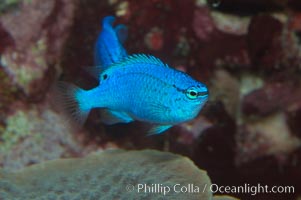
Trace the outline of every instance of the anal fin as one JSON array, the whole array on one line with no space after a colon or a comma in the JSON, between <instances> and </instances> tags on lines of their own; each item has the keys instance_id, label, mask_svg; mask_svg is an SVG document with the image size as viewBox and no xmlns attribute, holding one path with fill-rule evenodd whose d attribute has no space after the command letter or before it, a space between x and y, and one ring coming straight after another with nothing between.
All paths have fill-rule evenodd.
<instances>
[{"instance_id":1,"label":"anal fin","mask_svg":"<svg viewBox=\"0 0 301 200\"><path fill-rule=\"evenodd\" d=\"M104 124L111 125L118 123L128 123L133 121L133 117L132 119L128 114L124 112L120 112L107 109L104 109L100 111L101 113L101 120Z\"/></svg>"}]
</instances>

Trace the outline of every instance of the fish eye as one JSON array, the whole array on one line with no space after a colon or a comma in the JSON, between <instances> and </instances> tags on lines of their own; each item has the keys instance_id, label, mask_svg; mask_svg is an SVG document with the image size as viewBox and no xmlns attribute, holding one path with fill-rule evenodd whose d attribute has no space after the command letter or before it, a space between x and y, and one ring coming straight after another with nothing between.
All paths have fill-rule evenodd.
<instances>
[{"instance_id":1,"label":"fish eye","mask_svg":"<svg viewBox=\"0 0 301 200\"><path fill-rule=\"evenodd\" d=\"M197 98L198 96L198 92L195 88L191 88L186 91L186 95L189 99L193 99L192 100Z\"/></svg>"}]
</instances>

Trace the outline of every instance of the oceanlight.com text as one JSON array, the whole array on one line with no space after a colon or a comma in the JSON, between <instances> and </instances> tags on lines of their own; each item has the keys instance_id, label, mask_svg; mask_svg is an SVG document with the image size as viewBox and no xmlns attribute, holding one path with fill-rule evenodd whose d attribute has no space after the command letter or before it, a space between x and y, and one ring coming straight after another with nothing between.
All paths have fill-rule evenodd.
<instances>
[{"instance_id":1,"label":"oceanlight.com text","mask_svg":"<svg viewBox=\"0 0 301 200\"><path fill-rule=\"evenodd\" d=\"M284 193L291 194L289 193L294 193L295 189L294 186L275 186L263 185L259 183L257 185L253 185L245 183L244 185L236 186L222 186L215 184L211 184L210 186L206 185L205 186L205 187L209 187L209 189L212 193L231 194L250 194L254 196L254 195L258 194L262 193L261 194L265 193L265 194L269 193L273 193L275 194L280 193L278 194Z\"/></svg>"},{"instance_id":2,"label":"oceanlight.com text","mask_svg":"<svg viewBox=\"0 0 301 200\"><path fill-rule=\"evenodd\" d=\"M254 185L248 184L246 183L242 185L234 186L225 186L214 184L205 184L200 186L193 184L177 184L171 185L157 184L140 184L135 184L137 185L130 184L126 185L127 192L147 193L152 194L158 194L165 195L169 193L203 193L207 192L232 195L230 194L249 194L253 196L257 194L269 193L280 194L291 194L295 192L294 186L272 186L260 184Z\"/></svg>"}]
</instances>

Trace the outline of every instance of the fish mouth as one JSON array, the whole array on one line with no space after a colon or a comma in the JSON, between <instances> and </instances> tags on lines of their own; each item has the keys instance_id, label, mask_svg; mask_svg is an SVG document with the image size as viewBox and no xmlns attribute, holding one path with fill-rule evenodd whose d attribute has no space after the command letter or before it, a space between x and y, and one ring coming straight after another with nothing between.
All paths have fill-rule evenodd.
<instances>
[{"instance_id":1,"label":"fish mouth","mask_svg":"<svg viewBox=\"0 0 301 200\"><path fill-rule=\"evenodd\" d=\"M199 92L196 94L200 97L203 97L204 98L209 96L209 92L207 91L202 91L204 92Z\"/></svg>"}]
</instances>

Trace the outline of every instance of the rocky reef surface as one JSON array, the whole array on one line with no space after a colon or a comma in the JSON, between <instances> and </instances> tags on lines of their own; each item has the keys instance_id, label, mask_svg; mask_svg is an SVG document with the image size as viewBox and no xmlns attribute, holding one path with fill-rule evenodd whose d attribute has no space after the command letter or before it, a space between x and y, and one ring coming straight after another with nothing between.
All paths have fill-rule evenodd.
<instances>
[{"instance_id":1,"label":"rocky reef surface","mask_svg":"<svg viewBox=\"0 0 301 200\"><path fill-rule=\"evenodd\" d=\"M109 148L140 149L149 148L173 152L187 156L194 161L197 166L207 171L212 181L220 185L263 184L272 185L288 185L296 187L294 193L263 193L252 196L252 199L297 199L301 194L301 20L301 3L297 0L245 0L207 0L168 1L158 0L144 1L122 0L90 1L71 0L5 0L0 2L0 164L4 169L17 170L29 165L53 159L85 156L90 152ZM120 124L106 127L100 122L97 110L92 112L84 127L76 127L55 102L52 87L56 80L67 80L88 89L98 83L84 71L84 67L93 65L93 50L95 39L100 29L100 20L107 15L116 15L118 21L129 26L129 37L125 45L129 53L147 53L155 55L176 68L184 71L209 86L210 100L204 109L195 120L175 127L161 135L149 137L144 136L147 128L143 123ZM231 194L243 199L248 198L250 194Z\"/></svg>"},{"instance_id":2,"label":"rocky reef surface","mask_svg":"<svg viewBox=\"0 0 301 200\"><path fill-rule=\"evenodd\" d=\"M0 174L0 198L5 199L41 200L52 199L83 199L87 200L104 199L180 199L196 200L198 199L207 200L224 199L235 200L235 198L223 196L213 196L207 185L211 184L210 179L205 171L199 169L194 165L192 161L185 157L166 152L161 152L153 150L133 151L111 150L105 150L107 151L95 153L84 158L60 159L34 165L14 173L9 173L2 171Z\"/></svg>"}]
</instances>

